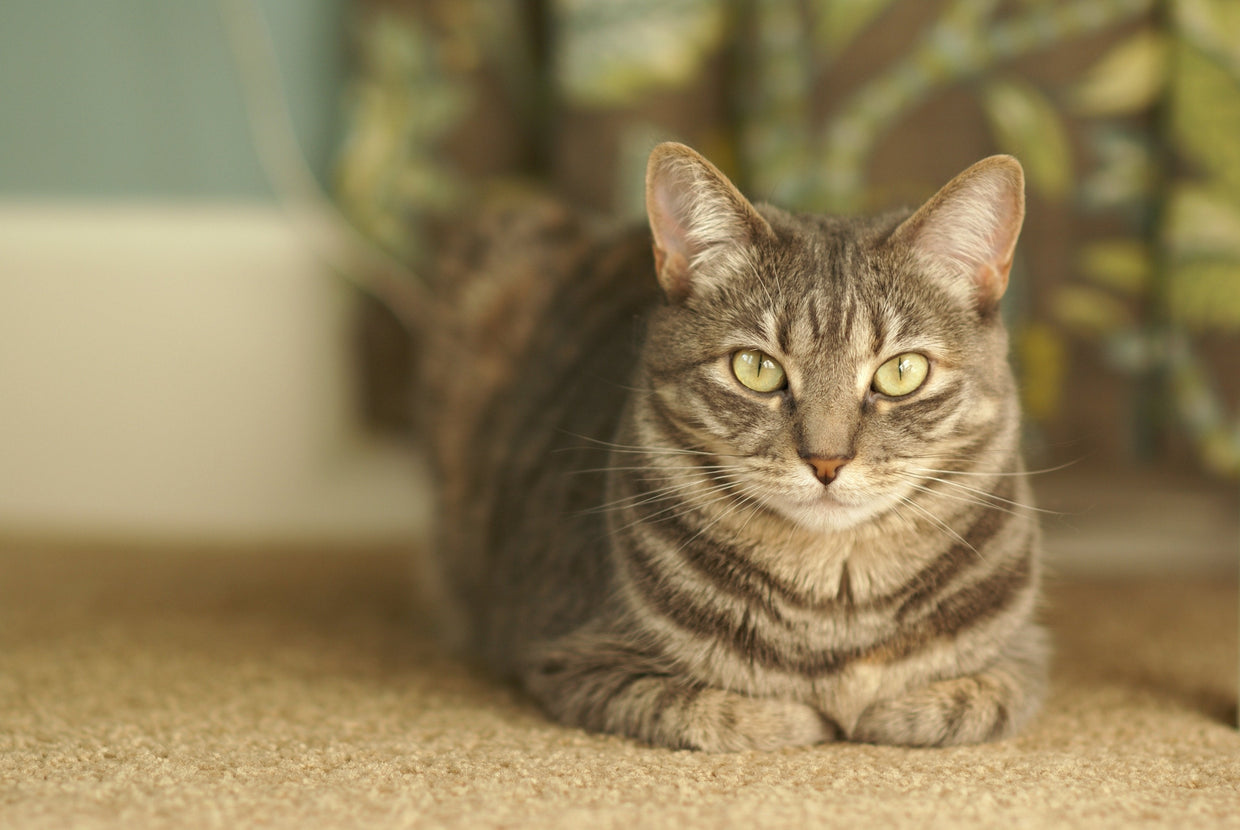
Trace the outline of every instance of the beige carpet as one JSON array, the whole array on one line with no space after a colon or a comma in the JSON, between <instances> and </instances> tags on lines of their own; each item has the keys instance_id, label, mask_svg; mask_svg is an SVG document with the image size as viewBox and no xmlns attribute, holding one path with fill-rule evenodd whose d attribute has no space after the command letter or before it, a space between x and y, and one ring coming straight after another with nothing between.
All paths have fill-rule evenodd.
<instances>
[{"instance_id":1,"label":"beige carpet","mask_svg":"<svg viewBox=\"0 0 1240 830\"><path fill-rule=\"evenodd\" d=\"M1236 697L1236 585L1198 583L1050 584L1047 618L1056 630L1059 651L1052 694L1044 713L1022 737L996 745L933 751L839 744L774 753L714 756L660 750L551 725L521 697L436 654L412 618L405 557L394 554L46 554L11 548L0 554L0 828L39 827L674 827L976 827L1105 826L1240 827L1240 735L1232 727Z\"/></svg>"}]
</instances>

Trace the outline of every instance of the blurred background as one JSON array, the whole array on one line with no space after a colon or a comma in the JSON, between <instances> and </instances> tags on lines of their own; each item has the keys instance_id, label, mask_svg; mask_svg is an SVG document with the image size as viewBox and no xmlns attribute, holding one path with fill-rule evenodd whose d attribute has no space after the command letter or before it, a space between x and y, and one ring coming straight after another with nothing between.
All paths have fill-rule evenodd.
<instances>
[{"instance_id":1,"label":"blurred background","mask_svg":"<svg viewBox=\"0 0 1240 830\"><path fill-rule=\"evenodd\" d=\"M347 542L406 537L416 528L421 500L402 441L367 428L359 405L353 347L358 297L325 261L316 232L283 206L256 153L243 92L269 80L261 72L243 82L229 37L229 20L276 58L295 133L315 180L327 186L345 128L343 101L349 81L350 4L341 0L297 0L157 2L153 0L15 0L0 4L0 533L18 537L222 543ZM272 44L262 43L262 20L268 21Z\"/></svg>"},{"instance_id":2,"label":"blurred background","mask_svg":"<svg viewBox=\"0 0 1240 830\"><path fill-rule=\"evenodd\" d=\"M701 148L751 196L801 210L847 212L916 204L980 156L1013 152L1028 172L1028 214L1007 303L1033 467L1072 466L1037 478L1042 502L1066 515L1048 522L1056 557L1070 568L1102 571L1235 569L1240 450L1240 5L1230 0L195 0L171 4L140 0L6 0L0 14L0 536L362 543L412 537L423 520L421 485L406 451L410 353L398 319L403 275L429 267L439 233L493 187L551 189L586 210L640 220L645 157L656 141L675 138ZM318 187L371 249L357 262L333 245L340 228L300 219ZM397 315L343 278L396 281ZM286 102L296 146L279 143ZM273 53L281 89L259 59Z\"/></svg>"}]
</instances>

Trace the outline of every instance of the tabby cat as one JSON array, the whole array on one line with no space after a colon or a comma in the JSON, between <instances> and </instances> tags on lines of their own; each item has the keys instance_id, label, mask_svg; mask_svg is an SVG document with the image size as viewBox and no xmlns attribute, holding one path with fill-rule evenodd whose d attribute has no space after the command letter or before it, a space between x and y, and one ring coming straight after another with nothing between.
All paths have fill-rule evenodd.
<instances>
[{"instance_id":1,"label":"tabby cat","mask_svg":"<svg viewBox=\"0 0 1240 830\"><path fill-rule=\"evenodd\" d=\"M552 716L566 723L676 748L728 751L845 740L912 745L960 744L1007 737L1032 716L1043 691L1046 656L1043 632L1035 623L1039 537L1018 449L1019 411L999 308L1024 212L1023 172L1013 157L991 157L966 170L915 212L856 218L795 214L747 201L719 170L688 147L666 142L652 151L646 180L649 227L604 237L553 203L497 207L448 248L437 287L446 309L426 334L423 429L438 487L436 558L466 626L464 643L494 669L515 677Z\"/></svg>"}]
</instances>

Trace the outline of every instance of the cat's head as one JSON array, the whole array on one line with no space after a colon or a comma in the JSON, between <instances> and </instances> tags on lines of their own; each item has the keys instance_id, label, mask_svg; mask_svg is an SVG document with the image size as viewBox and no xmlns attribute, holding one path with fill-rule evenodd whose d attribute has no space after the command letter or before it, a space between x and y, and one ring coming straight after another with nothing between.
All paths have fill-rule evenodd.
<instances>
[{"instance_id":1,"label":"cat's head","mask_svg":"<svg viewBox=\"0 0 1240 830\"><path fill-rule=\"evenodd\" d=\"M681 441L716 455L737 491L803 526L823 530L848 528L914 499L929 471L997 466L1012 460L1018 416L998 303L1005 290L1024 211L1023 173L1017 160L1003 155L985 159L958 176L915 212L860 219L790 214L767 205L754 206L711 164L686 146L668 143L655 148L648 167L647 200L658 279L668 301L651 320L642 366L653 393L647 410Z\"/></svg>"}]
</instances>

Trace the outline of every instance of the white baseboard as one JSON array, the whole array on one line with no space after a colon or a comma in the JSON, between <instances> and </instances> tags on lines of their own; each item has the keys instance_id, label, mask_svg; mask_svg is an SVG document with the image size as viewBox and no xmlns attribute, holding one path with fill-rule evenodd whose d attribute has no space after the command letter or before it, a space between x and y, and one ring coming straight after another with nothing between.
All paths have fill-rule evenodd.
<instances>
[{"instance_id":1,"label":"white baseboard","mask_svg":"<svg viewBox=\"0 0 1240 830\"><path fill-rule=\"evenodd\" d=\"M155 536L209 541L382 540L411 536L422 526L424 504L414 465L398 446L383 445L362 432L352 407L348 332L352 294L318 262L278 208L252 204L30 204L0 202L0 530L75 536Z\"/></svg>"}]
</instances>

